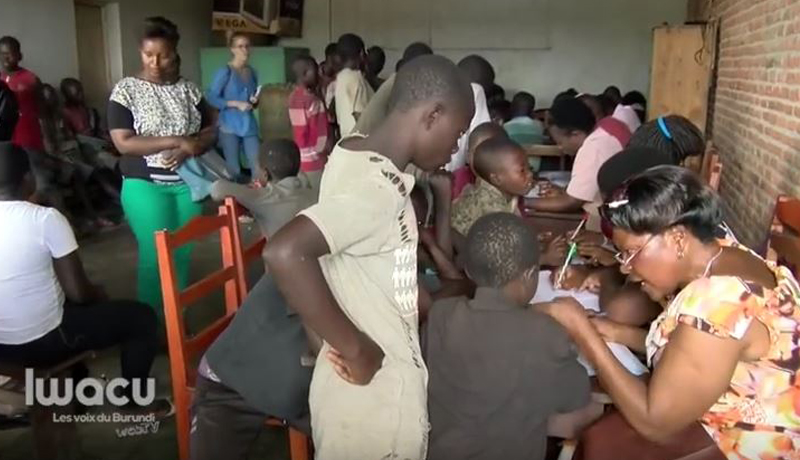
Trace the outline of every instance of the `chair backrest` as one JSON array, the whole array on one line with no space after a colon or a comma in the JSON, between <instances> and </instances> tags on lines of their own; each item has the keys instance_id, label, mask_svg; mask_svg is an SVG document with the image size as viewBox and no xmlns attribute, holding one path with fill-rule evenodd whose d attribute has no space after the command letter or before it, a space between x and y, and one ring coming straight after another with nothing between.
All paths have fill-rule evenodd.
<instances>
[{"instance_id":1,"label":"chair backrest","mask_svg":"<svg viewBox=\"0 0 800 460\"><path fill-rule=\"evenodd\" d=\"M243 299L239 290L235 255L232 250L235 227L233 216L222 209L218 216L200 216L195 218L182 228L173 233L165 231L159 231L155 234L159 268L162 288L173 387L178 399L178 393L186 392L195 385L196 367L192 365L195 359L201 356L222 331L227 327ZM173 261L173 253L180 247L213 234L219 232L221 243L222 267L182 291L179 290L177 276ZM220 288L224 288L225 300L225 314L200 331L189 337L186 330L183 313L189 307Z\"/></svg>"},{"instance_id":2,"label":"chair backrest","mask_svg":"<svg viewBox=\"0 0 800 460\"><path fill-rule=\"evenodd\" d=\"M239 230L238 223L239 217L244 214L244 209L231 197L224 199L224 203L220 208L220 212L224 212L232 217L234 225L232 244L232 249L235 259L237 274L237 284L241 298L245 298L249 289L247 282L247 268L249 264L256 260L262 260L262 253L267 241L265 237L261 237L254 243L249 246L245 247Z\"/></svg>"},{"instance_id":3,"label":"chair backrest","mask_svg":"<svg viewBox=\"0 0 800 460\"><path fill-rule=\"evenodd\" d=\"M700 172L701 176L713 190L718 191L720 183L722 170L722 165L719 153L713 143L714 142L708 141L705 152L703 156Z\"/></svg>"},{"instance_id":4,"label":"chair backrest","mask_svg":"<svg viewBox=\"0 0 800 460\"><path fill-rule=\"evenodd\" d=\"M790 268L797 277L800 264L800 199L787 196L778 196L770 230L767 255L770 260L776 261Z\"/></svg>"}]
</instances>

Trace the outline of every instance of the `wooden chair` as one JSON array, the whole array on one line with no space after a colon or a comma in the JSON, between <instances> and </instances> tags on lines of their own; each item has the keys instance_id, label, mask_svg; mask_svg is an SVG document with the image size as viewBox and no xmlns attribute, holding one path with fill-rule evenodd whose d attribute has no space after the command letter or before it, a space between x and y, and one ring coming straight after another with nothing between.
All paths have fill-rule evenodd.
<instances>
[{"instance_id":1,"label":"wooden chair","mask_svg":"<svg viewBox=\"0 0 800 460\"><path fill-rule=\"evenodd\" d=\"M767 259L787 265L797 277L800 267L800 199L787 196L778 196L768 239Z\"/></svg>"},{"instance_id":2,"label":"wooden chair","mask_svg":"<svg viewBox=\"0 0 800 460\"><path fill-rule=\"evenodd\" d=\"M718 192L720 183L722 170L723 166L720 160L720 156L718 152L711 141L708 141L706 151L703 157L703 161L701 169L701 175L704 179L709 187Z\"/></svg>"},{"instance_id":3,"label":"wooden chair","mask_svg":"<svg viewBox=\"0 0 800 460\"><path fill-rule=\"evenodd\" d=\"M226 213L232 216L236 226L233 233L233 249L236 259L237 275L241 298L244 299L249 290L246 277L247 273L246 270L250 263L256 260L261 260L263 250L266 244L266 238L262 237L250 246L245 247L242 240L241 233L238 226L239 217L245 213L244 209L231 197L224 199L224 204L220 208L220 213ZM240 264L238 260L242 261Z\"/></svg>"},{"instance_id":4,"label":"wooden chair","mask_svg":"<svg viewBox=\"0 0 800 460\"><path fill-rule=\"evenodd\" d=\"M262 253L267 241L265 237L261 237L254 243L249 246L245 247L238 227L239 217L245 213L244 209L231 197L224 199L224 204L219 208L220 215L230 215L233 227L230 251L234 256L237 276L237 287L241 293L242 301L250 290L247 284L247 266L253 262L262 260ZM288 425L286 421L271 417L266 420L267 426L286 427L289 433L289 448L292 460L306 460L311 458L311 441L302 431Z\"/></svg>"},{"instance_id":5,"label":"wooden chair","mask_svg":"<svg viewBox=\"0 0 800 460\"><path fill-rule=\"evenodd\" d=\"M193 390L196 382L196 362L231 321L242 300L237 282L237 269L231 249L233 237L234 223L228 213L215 216L198 216L176 232L170 233L164 230L155 233L156 245L163 297L174 402L176 409L176 427L180 460L189 460L190 407ZM182 291L178 289L177 275L173 261L173 253L180 247L208 236L219 231L221 242L223 267ZM183 317L184 311L199 300L222 287L225 294L225 314L192 337L188 336Z\"/></svg>"},{"instance_id":6,"label":"wooden chair","mask_svg":"<svg viewBox=\"0 0 800 460\"><path fill-rule=\"evenodd\" d=\"M218 216L201 216L194 219L176 232L158 231L155 235L164 304L174 401L176 409L176 427L180 460L189 460L190 407L192 395L196 381L198 360L230 322L243 301L246 292L242 293L243 278L239 275L243 272L240 261L244 258L237 251L233 241L239 230L234 215L223 205ZM177 276L173 262L173 254L177 248L208 236L216 232L220 234L222 258L222 267L181 292L178 288ZM189 338L183 319L183 313L193 304L220 288L224 288L225 300L225 314ZM289 441L292 460L309 460L309 439L301 432L289 427ZM264 422L270 426L287 427L286 421L270 418Z\"/></svg>"}]
</instances>

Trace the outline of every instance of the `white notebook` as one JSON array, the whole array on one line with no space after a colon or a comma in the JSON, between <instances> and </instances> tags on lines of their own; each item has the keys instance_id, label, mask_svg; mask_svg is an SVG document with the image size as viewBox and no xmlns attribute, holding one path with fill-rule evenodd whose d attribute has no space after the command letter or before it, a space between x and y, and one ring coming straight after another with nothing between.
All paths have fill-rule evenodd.
<instances>
[{"instance_id":1,"label":"white notebook","mask_svg":"<svg viewBox=\"0 0 800 460\"><path fill-rule=\"evenodd\" d=\"M596 312L600 312L599 303L599 297L594 294L586 292L559 290L554 288L550 280L551 271L541 271L539 275L539 282L537 291L530 303L538 303L550 301L557 297L573 297L587 309ZM623 366L635 375L641 375L648 372L647 368L628 348L623 345L616 343L606 342L611 351ZM590 376L595 375L596 372L586 359L579 355L579 361L587 370Z\"/></svg>"}]
</instances>

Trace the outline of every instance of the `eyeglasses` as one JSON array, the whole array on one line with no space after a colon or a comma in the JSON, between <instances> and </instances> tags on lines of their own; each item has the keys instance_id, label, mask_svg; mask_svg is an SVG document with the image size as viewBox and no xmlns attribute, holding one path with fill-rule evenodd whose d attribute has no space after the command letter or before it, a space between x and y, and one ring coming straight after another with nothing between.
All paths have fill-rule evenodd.
<instances>
[{"instance_id":1,"label":"eyeglasses","mask_svg":"<svg viewBox=\"0 0 800 460\"><path fill-rule=\"evenodd\" d=\"M627 255L628 251L623 251L617 252L614 256L615 260L620 263L621 267L629 267L633 261L650 243L656 237L660 234L652 234L646 241L643 245L631 253Z\"/></svg>"}]
</instances>

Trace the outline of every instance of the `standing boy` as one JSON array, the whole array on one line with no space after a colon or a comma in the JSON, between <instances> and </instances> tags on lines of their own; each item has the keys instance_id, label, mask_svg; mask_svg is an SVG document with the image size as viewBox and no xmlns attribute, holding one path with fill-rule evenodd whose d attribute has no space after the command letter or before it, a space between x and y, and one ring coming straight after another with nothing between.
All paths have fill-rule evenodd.
<instances>
[{"instance_id":1,"label":"standing boy","mask_svg":"<svg viewBox=\"0 0 800 460\"><path fill-rule=\"evenodd\" d=\"M338 52L342 59L344 68L339 72L336 78L336 85L334 102L336 110L336 116L342 138L346 137L351 134L360 115L365 109L374 93L362 71L365 65L366 53L363 40L359 36L352 34L345 34L340 37L337 46Z\"/></svg>"},{"instance_id":2,"label":"standing boy","mask_svg":"<svg viewBox=\"0 0 800 460\"><path fill-rule=\"evenodd\" d=\"M315 366L309 397L316 458L326 460L398 458L403 459L424 459L427 445L427 371L421 356L418 334L418 294L416 256L418 238L415 214L409 197L414 184L413 177L402 172L410 162L429 172L446 164L474 113L470 85L451 61L439 56L423 56L404 66L395 79L387 117L369 137L344 139L334 150L324 172L319 203L305 211L275 235L267 250L267 264L289 305L299 313L308 327L320 335L325 343Z\"/></svg>"},{"instance_id":3,"label":"standing boy","mask_svg":"<svg viewBox=\"0 0 800 460\"><path fill-rule=\"evenodd\" d=\"M288 102L289 117L292 125L294 140L300 150L301 162L301 169L308 177L314 190L318 195L322 173L330 148L328 127L328 118L324 103L318 94L317 84L318 80L318 71L316 62L309 56L305 55L297 58L292 67L295 79L295 87L289 97Z\"/></svg>"}]
</instances>

